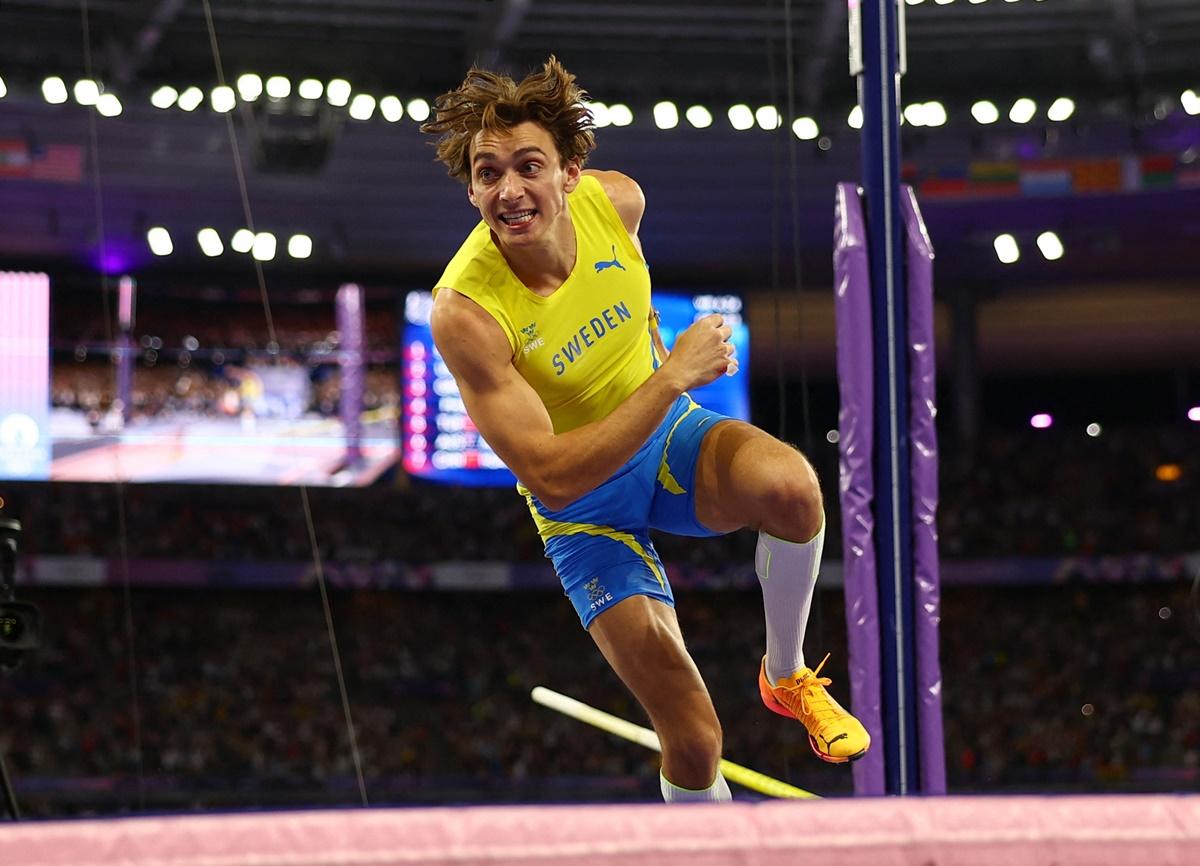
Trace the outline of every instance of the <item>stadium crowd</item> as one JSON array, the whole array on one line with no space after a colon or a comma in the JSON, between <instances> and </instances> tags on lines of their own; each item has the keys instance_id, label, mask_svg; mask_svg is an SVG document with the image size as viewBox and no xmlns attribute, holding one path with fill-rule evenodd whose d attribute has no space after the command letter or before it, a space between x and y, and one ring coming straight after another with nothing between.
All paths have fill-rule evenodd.
<instances>
[{"instance_id":1,"label":"stadium crowd","mask_svg":"<svg viewBox=\"0 0 1200 866\"><path fill-rule=\"evenodd\" d=\"M223 359L221 364L169 364L138 370L130 396L129 422L134 424L143 419L166 421L210 417L234 417L251 408L245 396L247 378L256 375L255 362L240 358L238 363ZM78 413L95 429L112 410L117 398L111 372L99 363L56 365L53 376L52 407ZM304 369L310 386L308 405L302 409L308 416L331 417L338 415L340 407L340 374L330 355L317 358L276 360L271 363ZM400 406L395 373L383 367L368 367L365 373L362 410L367 411Z\"/></svg>"},{"instance_id":2,"label":"stadium crowd","mask_svg":"<svg viewBox=\"0 0 1200 866\"><path fill-rule=\"evenodd\" d=\"M46 618L46 645L0 682L0 703L9 709L0 742L25 811L37 815L358 802L354 763L319 595L314 591L133 591L128 626L120 590L59 588L34 594ZM367 792L374 803L611 800L656 799L655 755L532 704L529 690L539 683L644 724L640 711L601 660L565 601L554 592L426 593L358 591L333 594L332 611ZM952 792L1169 790L1200 785L1200 636L1185 584L1007 588L957 587L943 592L942 649L947 769ZM764 639L758 592L692 592L679 595L681 625L722 715L729 758L828 796L851 792L850 772L815 760L800 729L761 707L754 678ZM819 592L808 640L809 652L833 652L827 671L846 693L844 622L840 592Z\"/></svg>"}]
</instances>

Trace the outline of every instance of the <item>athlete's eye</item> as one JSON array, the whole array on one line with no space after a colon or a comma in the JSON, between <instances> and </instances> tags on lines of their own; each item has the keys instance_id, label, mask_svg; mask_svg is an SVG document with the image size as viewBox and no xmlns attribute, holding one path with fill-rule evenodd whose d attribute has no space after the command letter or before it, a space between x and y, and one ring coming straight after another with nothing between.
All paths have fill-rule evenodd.
<instances>
[{"instance_id":1,"label":"athlete's eye","mask_svg":"<svg viewBox=\"0 0 1200 866\"><path fill-rule=\"evenodd\" d=\"M493 179L496 173L490 168L482 168L477 172L477 176L480 180L485 181Z\"/></svg>"},{"instance_id":2,"label":"athlete's eye","mask_svg":"<svg viewBox=\"0 0 1200 866\"><path fill-rule=\"evenodd\" d=\"M540 164L536 162L529 162L522 165L521 170L525 173L529 174L536 173L540 168Z\"/></svg>"}]
</instances>

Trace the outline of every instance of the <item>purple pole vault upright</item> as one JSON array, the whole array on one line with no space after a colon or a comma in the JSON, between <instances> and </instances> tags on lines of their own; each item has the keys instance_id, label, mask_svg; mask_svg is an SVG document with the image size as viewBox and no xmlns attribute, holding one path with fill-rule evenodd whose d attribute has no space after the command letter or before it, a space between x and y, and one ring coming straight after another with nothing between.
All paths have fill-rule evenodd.
<instances>
[{"instance_id":1,"label":"purple pole vault upright","mask_svg":"<svg viewBox=\"0 0 1200 866\"><path fill-rule=\"evenodd\" d=\"M351 465L361 459L362 423L361 419L364 391L364 315L362 303L362 289L356 284L345 284L339 288L336 297L337 324L340 335L339 365L341 373L340 396L340 414L346 446L344 465Z\"/></svg>"},{"instance_id":2,"label":"purple pole vault upright","mask_svg":"<svg viewBox=\"0 0 1200 866\"><path fill-rule=\"evenodd\" d=\"M865 726L874 744L870 751L852 766L857 795L885 794L883 734L880 686L880 629L877 587L874 522L874 380L872 346L872 305L866 229L857 185L843 182L837 186L834 245L837 364L840 397L839 426L840 493L844 558L844 589L848 639L852 710Z\"/></svg>"},{"instance_id":3,"label":"purple pole vault upright","mask_svg":"<svg viewBox=\"0 0 1200 866\"><path fill-rule=\"evenodd\" d=\"M875 503L874 374L872 363L872 308L867 239L859 189L852 183L837 186L835 235L835 303L837 334L837 364L841 405L839 416L840 496L843 521L845 592L852 708L872 736L872 749L852 768L857 795L887 794L883 735L881 626L876 561ZM919 785L914 793L943 794L946 790L939 651L940 593L936 518L938 491L932 272L933 250L911 187L902 187L900 207L905 226L909 432L912 526L915 670Z\"/></svg>"},{"instance_id":4,"label":"purple pole vault upright","mask_svg":"<svg viewBox=\"0 0 1200 866\"><path fill-rule=\"evenodd\" d=\"M937 546L938 452L936 425L936 380L933 289L933 249L911 186L902 186L900 207L905 226L908 317L910 470L913 519L912 528L914 617L918 735L920 758L920 792L927 794L945 794L946 787L941 698L942 686L939 655L940 587Z\"/></svg>"}]
</instances>

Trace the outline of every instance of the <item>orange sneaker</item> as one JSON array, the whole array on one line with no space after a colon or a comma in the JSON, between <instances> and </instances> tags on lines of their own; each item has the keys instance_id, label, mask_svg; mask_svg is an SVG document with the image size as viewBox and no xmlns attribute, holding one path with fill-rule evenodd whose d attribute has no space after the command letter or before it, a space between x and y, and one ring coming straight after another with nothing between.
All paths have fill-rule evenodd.
<instances>
[{"instance_id":1,"label":"orange sneaker","mask_svg":"<svg viewBox=\"0 0 1200 866\"><path fill-rule=\"evenodd\" d=\"M818 757L829 763L842 763L856 760L866 753L870 745L870 737L863 725L828 694L824 687L832 683L830 679L818 676L829 656L828 654L815 671L805 667L788 677L780 678L773 686L769 683L765 667L766 657L762 660L758 681L760 694L766 707L776 713L800 721L806 728L810 745Z\"/></svg>"}]
</instances>

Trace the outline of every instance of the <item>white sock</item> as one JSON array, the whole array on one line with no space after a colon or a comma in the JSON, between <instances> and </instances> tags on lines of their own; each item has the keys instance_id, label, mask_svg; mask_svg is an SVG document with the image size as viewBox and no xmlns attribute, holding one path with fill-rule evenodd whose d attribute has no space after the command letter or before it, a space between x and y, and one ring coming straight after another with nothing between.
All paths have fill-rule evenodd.
<instances>
[{"instance_id":1,"label":"white sock","mask_svg":"<svg viewBox=\"0 0 1200 866\"><path fill-rule=\"evenodd\" d=\"M685 789L671 783L660 770L660 776L661 790L664 801L669 802L725 802L733 800L727 782L719 771L713 783L708 788L697 790Z\"/></svg>"},{"instance_id":2,"label":"white sock","mask_svg":"<svg viewBox=\"0 0 1200 866\"><path fill-rule=\"evenodd\" d=\"M754 566L762 589L766 624L767 645L766 662L767 674L772 685L780 678L787 677L804 666L803 641L814 590L818 575L825 533L824 520L821 529L814 538L805 543L789 542L760 531Z\"/></svg>"}]
</instances>

